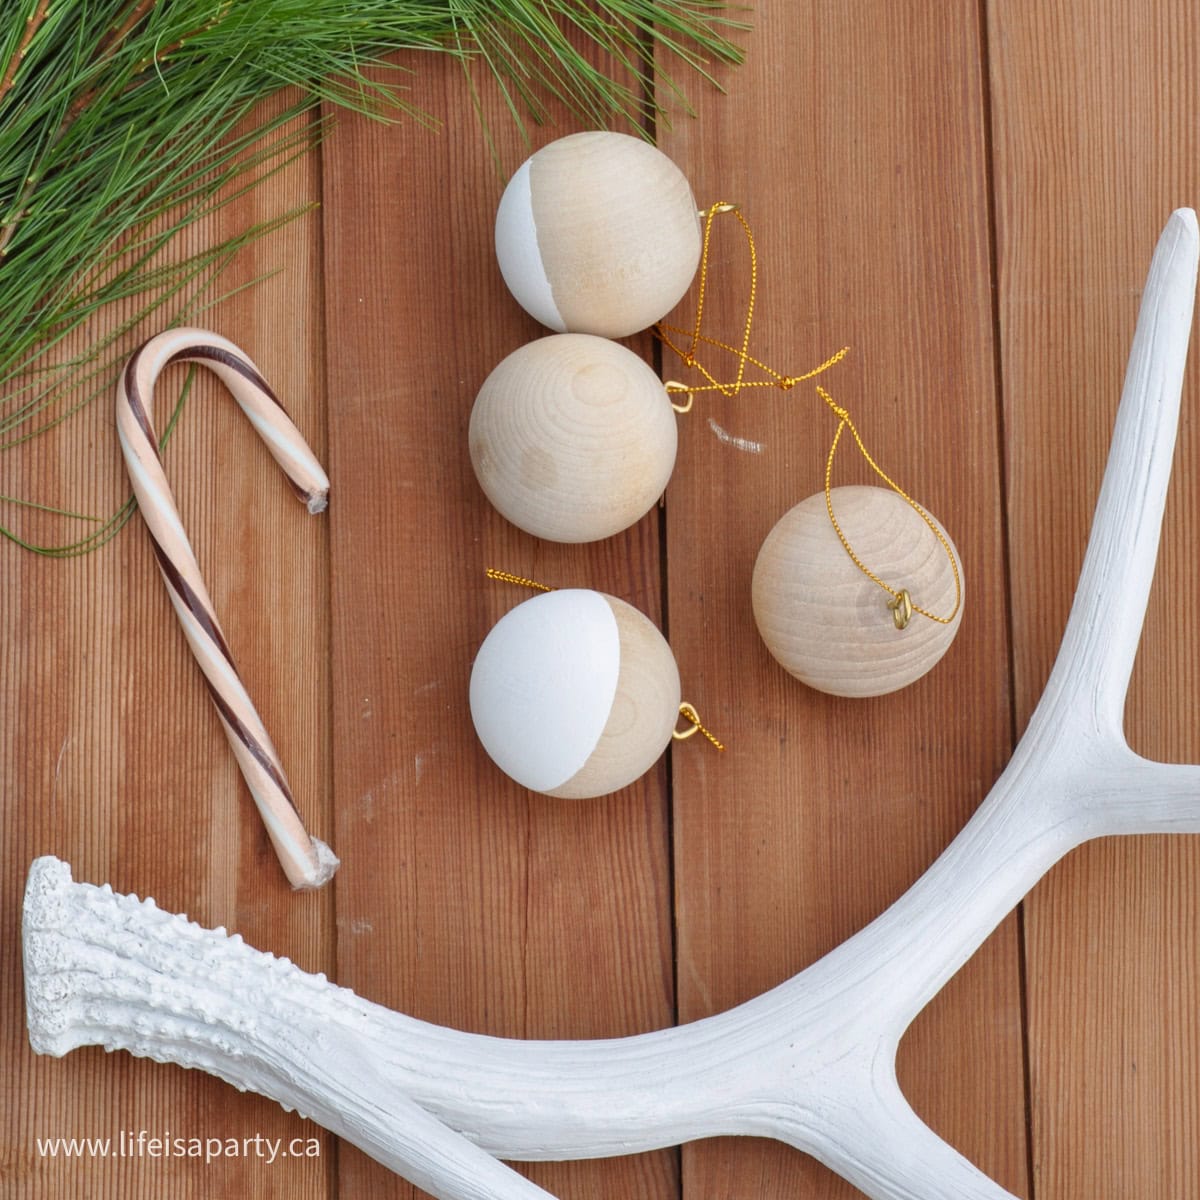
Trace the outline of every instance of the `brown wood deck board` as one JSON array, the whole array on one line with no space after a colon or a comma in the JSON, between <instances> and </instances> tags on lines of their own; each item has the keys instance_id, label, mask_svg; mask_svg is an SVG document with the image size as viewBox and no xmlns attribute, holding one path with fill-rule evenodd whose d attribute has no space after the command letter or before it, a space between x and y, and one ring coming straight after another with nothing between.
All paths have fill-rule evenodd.
<instances>
[{"instance_id":1,"label":"brown wood deck board","mask_svg":"<svg viewBox=\"0 0 1200 1200\"><path fill-rule=\"evenodd\" d=\"M1194 117L1200 54L1200 14L1186 4L1134 6L1091 0L1070 11L1027 3L993 6L989 36L995 121L995 171L1017 710L1024 724L1049 670L1073 592L1105 457L1146 268L1158 231L1173 207L1194 203L1200 184L1200 135ZM1036 1195L1058 1199L1114 1200L1134 1194L1152 1200L1194 1194L1200 1174L1197 1090L1200 1059L1196 917L1200 878L1200 841L1194 838L1110 839L1074 852L1033 892L1026 906L1029 1029ZM1137 751L1166 761L1195 761L1200 748L1194 717L1200 692L1200 624L1189 598L1195 582L1199 387L1194 354L1185 385L1178 447L1154 592L1127 705L1127 736Z\"/></svg>"},{"instance_id":2,"label":"brown wood deck board","mask_svg":"<svg viewBox=\"0 0 1200 1200\"><path fill-rule=\"evenodd\" d=\"M723 758L676 751L674 763L681 1017L694 1018L747 998L793 973L864 925L904 891L971 814L1008 754L1010 727L992 329L985 113L975 6L801 5L760 12L748 63L731 79L728 97L705 96L699 122L681 125L665 144L688 167L702 204L729 193L756 231L760 261L755 351L767 363L798 375L846 344L852 353L821 381L852 414L876 460L947 526L963 557L967 611L956 643L932 674L893 697L854 701L820 695L795 682L769 657L753 624L748 583L761 540L786 509L822 488L825 459L836 424L809 385L729 399L701 397L683 422L681 463L667 498L670 628L690 696L731 747ZM969 1157L1019 1193L1026 1183L1017 926L1009 919L905 1040L900 1077L917 1110ZM734 1193L739 1175L757 1179L756 1195L844 1196L855 1190L791 1150L757 1144L704 1143L685 1151L685 1195L714 1198ZM743 248L735 228L723 230L719 262L727 280L709 309L714 327L738 332L748 290ZM835 482L871 482L851 445L836 460ZM709 421L762 445L762 453L745 453L715 436Z\"/></svg>"}]
</instances>

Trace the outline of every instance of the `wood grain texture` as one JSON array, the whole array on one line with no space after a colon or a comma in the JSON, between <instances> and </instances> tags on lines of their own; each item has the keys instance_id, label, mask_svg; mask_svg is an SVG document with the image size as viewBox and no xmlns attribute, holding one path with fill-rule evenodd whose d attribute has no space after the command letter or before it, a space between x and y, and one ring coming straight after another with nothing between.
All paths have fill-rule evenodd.
<instances>
[{"instance_id":1,"label":"wood grain texture","mask_svg":"<svg viewBox=\"0 0 1200 1200\"><path fill-rule=\"evenodd\" d=\"M529 169L530 217L543 268L563 329L618 338L639 332L664 316L687 290L699 262L701 246L696 204L685 176L672 161L636 136L594 132L559 139L532 158Z\"/></svg>"},{"instance_id":2,"label":"wood grain texture","mask_svg":"<svg viewBox=\"0 0 1200 1200\"><path fill-rule=\"evenodd\" d=\"M325 156L325 216L331 412L331 478L338 479L343 501L332 513L333 606L347 618L334 624L333 710L339 854L337 978L371 999L458 1028L524 1037L605 1036L659 1027L674 1020L665 765L614 797L582 802L536 797L506 779L477 743L466 706L474 651L498 618L529 593L483 577L490 565L555 586L587 586L615 595L659 620L659 549L656 511L622 534L588 546L559 546L538 541L507 523L487 502L471 468L466 427L482 380L509 353L543 332L506 293L493 250L493 222L503 183L480 135L459 67L424 61L423 79L450 128L441 133L344 119ZM528 1173L547 1189L579 1198L621 1195L657 1200L677 1195L676 1155L667 1152L635 1161L531 1166ZM338 1157L342 1193L407 1197L414 1190L354 1150ZM501 165L511 172L528 153L504 113L489 110ZM563 129L537 131L543 142Z\"/></svg>"},{"instance_id":3,"label":"wood grain texture","mask_svg":"<svg viewBox=\"0 0 1200 1200\"><path fill-rule=\"evenodd\" d=\"M32 1057L25 1042L18 930L23 879L33 856L50 851L76 863L82 877L111 881L209 924L225 925L315 971L332 969L332 897L293 894L272 852L163 589L144 529L136 520L110 546L81 560L42 560L3 546L4 607L17 618L0 651L3 796L3 1069L0 1073L0 1112L16 1127L5 1135L0 1194L16 1197L163 1195L175 1198L233 1195L320 1197L327 1195L333 1166L332 1137L259 1097L238 1095L215 1079L162 1070L155 1063L89 1052L59 1061ZM164 459L182 514L243 677L255 691L302 808L315 830L330 831L327 530L301 506L242 413L213 377L200 377ZM320 322L319 227L305 218L244 254L216 288L217 295L285 263L288 271L232 298L203 317L252 353L320 457L326 451L322 341L305 335ZM9 458L27 461L27 488L48 502L108 514L128 492L108 390L84 416ZM201 1164L144 1157L56 1160L39 1157L34 1137L119 1138L120 1130L219 1138L318 1136L323 1154L269 1165L252 1154ZM287 169L188 233L184 254L314 198L318 163L310 158ZM176 367L162 376L158 412L168 414L186 371ZM103 318L114 325L129 314L109 312Z\"/></svg>"},{"instance_id":4,"label":"wood grain texture","mask_svg":"<svg viewBox=\"0 0 1200 1200\"><path fill-rule=\"evenodd\" d=\"M944 524L960 550L973 596L955 644L937 668L898 697L851 702L804 689L770 658L753 625L748 584L760 543L785 510L819 489L835 423L809 386L698 402L680 435L679 464L667 498L670 635L689 694L730 747L722 757L673 754L680 1016L693 1019L747 998L800 968L858 929L904 891L964 822L994 778L1010 746L996 405L991 318L986 135L977 8L971 4L800 3L759 10L746 64L731 81L728 97L704 97L697 124L680 124L661 144L687 168L700 204L736 199L756 235L760 261L753 353L778 370L800 375L848 343L853 351L821 382L852 415L878 461ZM1027 1195L1017 923L1010 919L919 1022L901 1050L901 1081L918 1112L972 1160L1017 1195ZM854 1190L814 1163L775 1145L713 1143L685 1150L685 1196L848 1197ZM714 248L707 327L731 341L742 328L749 282L744 244L733 226ZM835 483L871 481L852 455L839 456ZM763 447L751 454L714 435L708 420Z\"/></svg>"},{"instance_id":5,"label":"wood grain texture","mask_svg":"<svg viewBox=\"0 0 1200 1200\"><path fill-rule=\"evenodd\" d=\"M930 671L950 647L961 623L965 593L957 554L950 539L932 517L932 528L897 492L878 486L847 486L813 494L788 510L766 535L755 562L750 589L756 627L773 657L794 677L817 690L844 697L874 697L898 691ZM877 577L869 578L851 558L839 536L838 529L861 563ZM878 579L899 593L893 598L879 586ZM908 592L907 612L900 602Z\"/></svg>"},{"instance_id":6,"label":"wood grain texture","mask_svg":"<svg viewBox=\"0 0 1200 1200\"><path fill-rule=\"evenodd\" d=\"M474 399L468 432L470 456L478 482L495 508L513 524L538 538L567 543L591 542L618 534L652 511L671 477L677 450L676 416L658 375L637 355L607 338L568 333L538 337L517 348L490 372Z\"/></svg>"},{"instance_id":7,"label":"wood grain texture","mask_svg":"<svg viewBox=\"0 0 1200 1200\"><path fill-rule=\"evenodd\" d=\"M1200 199L1200 135L1195 120L1200 52L1200 13L1181 2L1138 5L1089 0L1067 12L1029 2L992 6L989 34L995 133L996 216L1009 509L1017 711L1022 724L1046 677L1070 600L1117 401L1146 262L1159 226L1174 207ZM1036 890L1027 904L1029 1023L1035 1181L1038 1196L1108 1200L1133 1194L1156 1200L1193 1193L1200 1174L1200 1035L1195 897L1200 886L1200 848L1196 838L1097 843L1072 855ZM1200 393L1193 346L1156 582L1127 706L1127 732L1134 749L1161 760L1196 761L1200 748L1193 717L1199 697L1200 626L1188 597L1195 585Z\"/></svg>"},{"instance_id":8,"label":"wood grain texture","mask_svg":"<svg viewBox=\"0 0 1200 1200\"><path fill-rule=\"evenodd\" d=\"M1170 208L1200 201L1200 16L1186 0L1083 0L1073 7L1001 0L796 0L759 7L745 67L720 74L728 95L691 87L700 114L659 133L701 202L741 202L762 252L754 351L772 366L803 372L848 343L852 354L823 380L886 468L943 522L961 552L971 595L959 637L937 668L898 697L849 702L807 691L772 661L752 625L749 582L757 547L783 511L818 489L834 421L807 388L701 401L679 424L679 458L664 510L593 546L552 545L515 530L491 509L471 473L466 429L477 388L507 353L543 332L507 294L492 249L492 219L504 179L529 152L486 86L481 100L497 144L493 162L459 67L415 58L414 101L445 119L440 133L342 116L329 143L192 234L187 249L316 198L324 210L243 254L226 286L280 271L204 318L254 355L331 472L331 513L307 518L216 381L200 378L166 464L229 638L311 825L345 862L331 893L297 897L285 886L135 525L99 555L59 564L0 546L0 596L11 625L0 645L0 1020L0 1193L6 1197L417 1196L415 1189L296 1117L205 1076L91 1051L43 1061L27 1049L15 931L23 876L36 853L61 854L83 878L146 894L413 1015L469 1029L531 1037L620 1035L712 1013L780 981L868 922L932 862L993 782L1046 677L1072 597L1149 252ZM1020 921L1005 924L917 1021L901 1047L901 1082L922 1117L1017 1196L1158 1200L1192 1195L1200 1173L1199 838L1102 842L1071 855L1035 892ZM665 628L689 699L730 749L720 756L695 738L625 793L591 803L533 797L505 780L476 744L466 708L470 663L487 630L526 593L482 577L485 566L619 595ZM1200 385L1189 377L1159 575L1128 707L1131 743L1161 759L1199 760L1200 620L1191 599L1200 490ZM521 1168L563 1199L700 1200L852 1197L854 1191L813 1161L777 1145L739 1139L621 1160ZM108 401L60 432L5 457L5 492L107 512L125 491ZM320 1137L321 1157L281 1162L43 1161L35 1136L115 1136L121 1128L223 1137ZM719 226L708 328L736 334L749 288L743 243ZM850 454L840 454L834 483L872 482ZM566 121L533 131L533 147L578 127Z\"/></svg>"}]
</instances>

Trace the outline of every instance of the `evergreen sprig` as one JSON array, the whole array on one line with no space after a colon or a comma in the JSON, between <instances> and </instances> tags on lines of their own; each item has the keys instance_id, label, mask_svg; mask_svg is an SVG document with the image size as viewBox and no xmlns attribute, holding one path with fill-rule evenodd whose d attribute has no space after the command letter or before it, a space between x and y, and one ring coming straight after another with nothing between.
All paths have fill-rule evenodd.
<instances>
[{"instance_id":1,"label":"evergreen sprig","mask_svg":"<svg viewBox=\"0 0 1200 1200\"><path fill-rule=\"evenodd\" d=\"M325 130L316 110L322 101L383 117L398 110L421 118L405 101L397 69L372 71L396 50L424 50L487 63L515 119L542 119L544 99L552 96L593 126L623 122L640 131L661 111L653 82L679 96L662 62L671 57L704 74L713 61L737 62L741 54L729 36L742 26L715 0L69 0L6 0L0 23L0 449L12 448L65 419L108 387L114 351L133 324L175 302L172 320L186 319L239 248L278 222L241 232L223 243L181 259L170 252L176 235L308 149ZM101 308L132 297L141 298L131 319L77 357L62 361L62 343ZM258 102L292 84L300 98L281 112L253 123ZM96 533L68 546L28 548L63 554L95 548ZM603 50L599 68L587 44Z\"/></svg>"}]
</instances>

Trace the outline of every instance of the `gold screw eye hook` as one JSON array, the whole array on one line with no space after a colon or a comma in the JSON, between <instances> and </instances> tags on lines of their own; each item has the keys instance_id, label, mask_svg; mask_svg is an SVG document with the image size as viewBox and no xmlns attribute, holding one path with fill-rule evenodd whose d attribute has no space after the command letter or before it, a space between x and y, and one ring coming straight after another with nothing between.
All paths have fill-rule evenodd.
<instances>
[{"instance_id":1,"label":"gold screw eye hook","mask_svg":"<svg viewBox=\"0 0 1200 1200\"><path fill-rule=\"evenodd\" d=\"M714 203L707 208L698 210L696 215L702 219L708 219L716 215L737 211L741 208L739 202L719 201Z\"/></svg>"},{"instance_id":2,"label":"gold screw eye hook","mask_svg":"<svg viewBox=\"0 0 1200 1200\"><path fill-rule=\"evenodd\" d=\"M702 734L718 751L724 751L725 747L709 730L704 727L696 710L689 702L683 701L679 707L679 714L690 723L690 727L682 730L676 729L672 731L672 739L679 741L685 740L698 733Z\"/></svg>"},{"instance_id":3,"label":"gold screw eye hook","mask_svg":"<svg viewBox=\"0 0 1200 1200\"><path fill-rule=\"evenodd\" d=\"M888 607L892 612L894 624L897 630L904 630L912 618L914 608L910 594L907 589L901 589L899 593L888 601Z\"/></svg>"},{"instance_id":4,"label":"gold screw eye hook","mask_svg":"<svg viewBox=\"0 0 1200 1200\"><path fill-rule=\"evenodd\" d=\"M682 414L690 412L694 402L694 395L693 390L681 382L673 380L668 380L664 384L671 406L675 412ZM678 395L686 396L686 402L679 402L672 398Z\"/></svg>"}]
</instances>

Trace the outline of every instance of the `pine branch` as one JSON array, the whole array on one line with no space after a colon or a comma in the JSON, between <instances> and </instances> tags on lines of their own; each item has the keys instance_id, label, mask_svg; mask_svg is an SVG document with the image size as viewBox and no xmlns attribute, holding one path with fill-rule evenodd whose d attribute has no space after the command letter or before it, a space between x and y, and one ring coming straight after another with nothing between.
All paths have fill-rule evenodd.
<instances>
[{"instance_id":1,"label":"pine branch","mask_svg":"<svg viewBox=\"0 0 1200 1200\"><path fill-rule=\"evenodd\" d=\"M129 33L156 7L158 0L135 0L122 23L111 30L100 43L97 52L97 59L103 59L113 47L123 42Z\"/></svg>"},{"instance_id":2,"label":"pine branch","mask_svg":"<svg viewBox=\"0 0 1200 1200\"><path fill-rule=\"evenodd\" d=\"M0 80L0 103L12 87L21 64L25 57L30 43L39 28L45 20L48 11L50 0L39 0L37 7L26 20L25 26L14 52L10 59Z\"/></svg>"},{"instance_id":3,"label":"pine branch","mask_svg":"<svg viewBox=\"0 0 1200 1200\"><path fill-rule=\"evenodd\" d=\"M245 0L38 0L27 17L0 16L0 437L0 451L52 426L90 401L70 389L113 350L101 344L64 373L53 358L69 334L110 302L138 297L138 311L177 315L182 289L208 287L228 258L216 247L203 272L163 259L170 237L256 183L272 160L311 143L314 125L281 139L282 126L328 102L386 119L412 112L396 84L370 68L393 67L392 52L420 49L481 63L494 75L515 119L540 116L541 99L551 94L592 127L624 122L642 134L658 107L646 80L658 79L673 97L679 90L663 69L664 56L704 75L709 61L739 62L741 53L728 36L740 27L717 0ZM251 126L255 104L291 84L302 98L284 113ZM225 245L241 244L259 234L250 230Z\"/></svg>"},{"instance_id":4,"label":"pine branch","mask_svg":"<svg viewBox=\"0 0 1200 1200\"><path fill-rule=\"evenodd\" d=\"M97 48L95 59L98 63L110 56L144 17L156 6L157 0L138 0L120 26L106 35ZM42 173L35 171L28 176L17 198L12 217L0 227L0 261L7 257L9 244L28 210L27 206L42 179ZM62 122L51 137L46 154L46 159L52 159L54 151L76 121L101 90L98 83L77 96L71 103ZM43 21L49 6L49 0L41 0L38 11L31 16L30 23L40 14ZM33 33L27 28L27 35L18 55L22 57ZM0 88L0 101L6 89ZM10 72L15 76L15 68Z\"/></svg>"}]
</instances>

